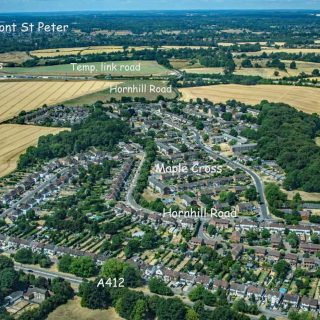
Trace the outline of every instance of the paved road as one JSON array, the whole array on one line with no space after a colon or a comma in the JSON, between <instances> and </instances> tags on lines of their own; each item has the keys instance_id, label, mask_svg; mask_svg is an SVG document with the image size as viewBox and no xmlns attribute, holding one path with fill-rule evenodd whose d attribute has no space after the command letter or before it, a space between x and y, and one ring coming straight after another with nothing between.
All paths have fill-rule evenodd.
<instances>
[{"instance_id":1,"label":"paved road","mask_svg":"<svg viewBox=\"0 0 320 320\"><path fill-rule=\"evenodd\" d=\"M196 143L205 151L208 153L218 157L226 162L230 167L234 168L238 168L246 172L247 174L251 176L255 184L256 188L259 193L260 197L260 211L263 218L265 220L271 219L271 216L269 212L268 206L266 205L267 203L264 191L264 186L263 182L259 176L253 171L249 168L239 163L238 163L219 153L211 150L212 149L208 147L203 144L199 135L196 131L192 130L194 134Z\"/></svg>"},{"instance_id":2,"label":"paved road","mask_svg":"<svg viewBox=\"0 0 320 320\"><path fill-rule=\"evenodd\" d=\"M141 169L145 160L146 155L147 154L143 153L143 156L138 167L129 187L126 196L126 203L132 208L138 211L141 210L149 214L154 214L158 213L151 210L143 208L138 204L136 202L133 196L133 191L136 186L137 182L138 179L140 175Z\"/></svg>"},{"instance_id":3,"label":"paved road","mask_svg":"<svg viewBox=\"0 0 320 320\"><path fill-rule=\"evenodd\" d=\"M78 285L82 283L84 279L74 276L70 275L66 275L62 273L58 272L55 272L43 269L37 268L33 266L25 266L19 263L15 263L14 266L15 270L19 271L20 270L24 271L26 273L35 274L33 275L41 276L47 279L62 278L71 283L72 284Z\"/></svg>"}]
</instances>

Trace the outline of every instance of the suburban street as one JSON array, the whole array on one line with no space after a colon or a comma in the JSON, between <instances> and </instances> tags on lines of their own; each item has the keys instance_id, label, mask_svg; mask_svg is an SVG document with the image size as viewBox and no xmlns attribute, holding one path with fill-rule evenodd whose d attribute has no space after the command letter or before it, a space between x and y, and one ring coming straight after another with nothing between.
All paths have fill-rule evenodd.
<instances>
[{"instance_id":1,"label":"suburban street","mask_svg":"<svg viewBox=\"0 0 320 320\"><path fill-rule=\"evenodd\" d=\"M196 143L205 151L209 154L211 154L223 160L233 168L238 168L244 171L249 175L251 176L255 184L255 185L260 197L260 210L263 220L266 220L271 219L271 216L268 209L267 202L264 191L264 184L260 177L252 170L245 166L237 162L231 160L227 157L217 152L213 151L208 147L203 144L199 135L195 130L192 130L193 134L194 134Z\"/></svg>"}]
</instances>

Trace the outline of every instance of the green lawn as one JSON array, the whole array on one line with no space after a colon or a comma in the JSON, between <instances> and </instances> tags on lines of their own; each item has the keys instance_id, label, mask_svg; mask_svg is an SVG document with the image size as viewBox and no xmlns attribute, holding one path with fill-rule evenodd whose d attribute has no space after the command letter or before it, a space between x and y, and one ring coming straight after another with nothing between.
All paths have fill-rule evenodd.
<instances>
[{"instance_id":1,"label":"green lawn","mask_svg":"<svg viewBox=\"0 0 320 320\"><path fill-rule=\"evenodd\" d=\"M0 72L7 74L39 75L43 75L80 76L92 76L101 74L115 76L124 76L129 77L159 75L169 75L171 71L160 65L155 61L116 61L112 62L100 62L80 63L76 65L67 64L51 66L43 66L27 68L21 67L6 67Z\"/></svg>"}]
</instances>

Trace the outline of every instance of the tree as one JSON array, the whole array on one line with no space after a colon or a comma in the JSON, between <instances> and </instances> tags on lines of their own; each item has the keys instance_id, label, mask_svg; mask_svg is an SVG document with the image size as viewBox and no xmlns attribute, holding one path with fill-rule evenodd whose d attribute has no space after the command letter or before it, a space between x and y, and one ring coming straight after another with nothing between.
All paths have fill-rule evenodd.
<instances>
[{"instance_id":1,"label":"tree","mask_svg":"<svg viewBox=\"0 0 320 320\"><path fill-rule=\"evenodd\" d=\"M133 239L129 241L127 245L124 249L124 252L127 258L129 258L135 253L139 252L140 245L140 241L137 239Z\"/></svg>"},{"instance_id":2,"label":"tree","mask_svg":"<svg viewBox=\"0 0 320 320\"><path fill-rule=\"evenodd\" d=\"M287 237L287 241L288 241L292 248L297 248L299 244L299 239L298 235L294 232L290 232Z\"/></svg>"},{"instance_id":3,"label":"tree","mask_svg":"<svg viewBox=\"0 0 320 320\"><path fill-rule=\"evenodd\" d=\"M189 320L200 320L199 316L195 310L189 308L187 311L186 316L186 318L184 319Z\"/></svg>"},{"instance_id":4,"label":"tree","mask_svg":"<svg viewBox=\"0 0 320 320\"><path fill-rule=\"evenodd\" d=\"M185 306L181 300L177 298L171 298L169 299L161 299L158 304L156 310L156 314L158 318L158 320L185 320L186 311L186 307Z\"/></svg>"},{"instance_id":5,"label":"tree","mask_svg":"<svg viewBox=\"0 0 320 320\"><path fill-rule=\"evenodd\" d=\"M12 268L4 268L0 273L0 286L1 290L6 290L10 289L13 290L18 284L18 273Z\"/></svg>"},{"instance_id":6,"label":"tree","mask_svg":"<svg viewBox=\"0 0 320 320\"><path fill-rule=\"evenodd\" d=\"M117 300L116 303L115 307L120 316L126 319L132 319L131 316L136 311L135 309L136 303L140 300L144 300L144 296L142 292L131 291L127 289L128 290L123 290L121 294Z\"/></svg>"},{"instance_id":7,"label":"tree","mask_svg":"<svg viewBox=\"0 0 320 320\"><path fill-rule=\"evenodd\" d=\"M137 287L141 285L141 276L138 270L134 267L124 262L114 258L113 258L104 262L104 263L101 269L101 276L107 279L109 278L114 279L124 278L124 285L127 287Z\"/></svg>"},{"instance_id":8,"label":"tree","mask_svg":"<svg viewBox=\"0 0 320 320\"><path fill-rule=\"evenodd\" d=\"M273 268L276 273L278 278L284 280L286 277L290 269L290 267L289 263L284 260L279 260L278 262L274 264Z\"/></svg>"},{"instance_id":9,"label":"tree","mask_svg":"<svg viewBox=\"0 0 320 320\"><path fill-rule=\"evenodd\" d=\"M49 268L52 264L52 262L48 256L46 256L42 257L39 261L39 263L40 267L45 268Z\"/></svg>"},{"instance_id":10,"label":"tree","mask_svg":"<svg viewBox=\"0 0 320 320\"><path fill-rule=\"evenodd\" d=\"M169 296L173 296L173 291L168 287L167 286L163 280L156 278L151 278L148 284L150 291L150 292L155 293L162 295Z\"/></svg>"},{"instance_id":11,"label":"tree","mask_svg":"<svg viewBox=\"0 0 320 320\"><path fill-rule=\"evenodd\" d=\"M71 263L70 268L70 272L80 277L88 278L95 275L97 271L97 268L95 263L91 257L83 256L84 257L75 258Z\"/></svg>"},{"instance_id":12,"label":"tree","mask_svg":"<svg viewBox=\"0 0 320 320\"><path fill-rule=\"evenodd\" d=\"M257 192L255 187L253 186L252 186L246 190L245 193L245 198L249 201L253 201L257 200Z\"/></svg>"},{"instance_id":13,"label":"tree","mask_svg":"<svg viewBox=\"0 0 320 320\"><path fill-rule=\"evenodd\" d=\"M82 307L86 307L92 309L104 309L110 306L112 302L110 294L106 288L99 286L97 286L97 284L93 282L85 282L80 285L79 291L80 289L82 299L81 300L81 305Z\"/></svg>"},{"instance_id":14,"label":"tree","mask_svg":"<svg viewBox=\"0 0 320 320\"><path fill-rule=\"evenodd\" d=\"M271 236L270 231L268 229L264 229L261 231L261 235L263 239L269 239Z\"/></svg>"},{"instance_id":15,"label":"tree","mask_svg":"<svg viewBox=\"0 0 320 320\"><path fill-rule=\"evenodd\" d=\"M17 262L25 264L32 264L33 262L33 254L31 249L29 248L23 248L21 249L20 249L15 253L14 258Z\"/></svg>"},{"instance_id":16,"label":"tree","mask_svg":"<svg viewBox=\"0 0 320 320\"><path fill-rule=\"evenodd\" d=\"M12 260L8 257L3 255L0 255L0 270L2 270L6 268L13 268L14 264Z\"/></svg>"},{"instance_id":17,"label":"tree","mask_svg":"<svg viewBox=\"0 0 320 320\"><path fill-rule=\"evenodd\" d=\"M58 266L58 270L61 272L69 273L70 271L70 269L73 259L74 258L69 255L64 255L59 259Z\"/></svg>"},{"instance_id":18,"label":"tree","mask_svg":"<svg viewBox=\"0 0 320 320\"><path fill-rule=\"evenodd\" d=\"M296 62L294 61L293 60L290 64L290 69L297 69Z\"/></svg>"},{"instance_id":19,"label":"tree","mask_svg":"<svg viewBox=\"0 0 320 320\"><path fill-rule=\"evenodd\" d=\"M134 308L131 314L131 319L134 320L142 320L146 318L147 313L148 309L147 303L144 299L140 299L136 301Z\"/></svg>"}]
</instances>

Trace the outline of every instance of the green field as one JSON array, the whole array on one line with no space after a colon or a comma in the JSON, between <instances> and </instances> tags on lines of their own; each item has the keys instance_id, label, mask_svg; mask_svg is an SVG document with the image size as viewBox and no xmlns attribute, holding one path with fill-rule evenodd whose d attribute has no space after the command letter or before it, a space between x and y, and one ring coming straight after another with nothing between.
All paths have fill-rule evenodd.
<instances>
[{"instance_id":1,"label":"green field","mask_svg":"<svg viewBox=\"0 0 320 320\"><path fill-rule=\"evenodd\" d=\"M101 101L105 102L110 100L113 97L120 101L122 96L128 97L129 96L133 98L138 97L144 97L148 100L154 100L160 95L161 95L168 99L174 99L178 94L174 91L170 94L160 94L147 92L142 94L140 93L121 94L115 93L110 93L110 88L105 90L101 91L70 100L63 102L64 105L74 106L75 105L82 105L86 104L89 105L97 101ZM119 85L119 87L128 87L133 85L138 86L142 84L151 85L155 85L159 87L167 87L166 81L154 80L126 80Z\"/></svg>"},{"instance_id":2,"label":"green field","mask_svg":"<svg viewBox=\"0 0 320 320\"><path fill-rule=\"evenodd\" d=\"M43 66L27 68L21 67L6 67L0 72L3 74L10 74L15 75L19 74L23 75L62 76L91 76L103 74L103 75L120 76L132 77L141 76L160 76L169 75L171 71L160 65L155 61L116 61L110 62L102 62L80 63L76 65L67 64L51 66Z\"/></svg>"}]
</instances>

